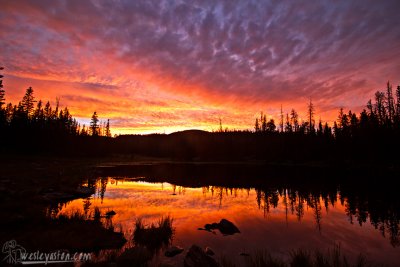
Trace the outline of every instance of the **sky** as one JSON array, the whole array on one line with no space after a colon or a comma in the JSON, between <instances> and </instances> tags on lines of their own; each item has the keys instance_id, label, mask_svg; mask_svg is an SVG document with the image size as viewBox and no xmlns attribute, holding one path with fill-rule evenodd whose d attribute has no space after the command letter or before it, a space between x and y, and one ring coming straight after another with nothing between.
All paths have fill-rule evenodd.
<instances>
[{"instance_id":1,"label":"sky","mask_svg":"<svg viewBox=\"0 0 400 267\"><path fill-rule=\"evenodd\" d=\"M311 98L316 108L316 119L331 122L336 119L339 107L359 113L376 90L385 90L387 80L397 86L400 82L400 30L399 23L400 1L396 0L317 0L276 1L272 0L202 0L196 1L138 0L84 0L41 0L34 1L0 0L0 65L5 67L3 74L7 101L16 104L29 86L33 87L37 99L50 100L53 105L58 97L62 106L68 106L73 116L86 125L95 110L102 120L110 119L113 134L167 133L188 129L218 130L220 118L225 129L252 129L261 111L278 121L281 105L285 114L294 107L305 120L307 104Z\"/></svg>"}]
</instances>

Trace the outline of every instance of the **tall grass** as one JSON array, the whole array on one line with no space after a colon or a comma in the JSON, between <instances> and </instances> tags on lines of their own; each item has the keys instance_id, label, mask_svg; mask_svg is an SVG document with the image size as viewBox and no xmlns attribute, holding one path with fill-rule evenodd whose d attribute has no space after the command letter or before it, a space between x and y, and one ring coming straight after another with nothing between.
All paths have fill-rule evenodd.
<instances>
[{"instance_id":1,"label":"tall grass","mask_svg":"<svg viewBox=\"0 0 400 267\"><path fill-rule=\"evenodd\" d=\"M255 254L250 256L247 260L247 265L249 266L262 267L284 267L286 266L284 262L281 259L272 257L272 255L267 251L257 251Z\"/></svg>"},{"instance_id":2,"label":"tall grass","mask_svg":"<svg viewBox=\"0 0 400 267\"><path fill-rule=\"evenodd\" d=\"M293 267L313 267L314 265L312 256L310 251L299 249L294 251L290 252L290 258L291 256L290 262L290 266ZM326 262L322 253L317 253L319 261L317 262ZM322 265L325 266L327 265Z\"/></svg>"},{"instance_id":3,"label":"tall grass","mask_svg":"<svg viewBox=\"0 0 400 267\"><path fill-rule=\"evenodd\" d=\"M135 228L133 236L133 239L136 244L145 246L151 250L158 250L164 245L166 246L170 244L172 240L174 232L173 224L173 220L170 216L166 216L159 219L159 221L155 224L153 223L148 226L144 224L142 219L137 219L135 223Z\"/></svg>"}]
</instances>

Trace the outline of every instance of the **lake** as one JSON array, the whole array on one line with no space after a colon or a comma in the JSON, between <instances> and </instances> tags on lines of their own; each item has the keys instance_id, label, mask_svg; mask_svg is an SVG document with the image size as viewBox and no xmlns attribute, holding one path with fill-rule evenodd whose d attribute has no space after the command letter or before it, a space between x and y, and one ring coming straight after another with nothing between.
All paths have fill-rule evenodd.
<instances>
[{"instance_id":1,"label":"lake","mask_svg":"<svg viewBox=\"0 0 400 267\"><path fill-rule=\"evenodd\" d=\"M136 219L141 218L145 224L155 223L162 217L169 216L173 219L174 233L172 244L188 249L194 243L204 248L209 246L216 253L215 258L227 257L238 265L244 264L245 258L241 253L253 253L257 251L268 251L273 255L287 260L293 250L301 249L327 251L333 249L337 244L352 263L360 253L372 262L397 266L400 261L398 203L390 203L392 198L386 194L371 194L365 190L357 191L339 186L322 187L316 186L309 190L307 186L290 186L290 184L269 186L249 187L245 188L214 185L184 186L170 182L156 181L140 172L140 176L106 176L87 180L86 185L96 188L96 193L90 198L74 200L58 207L52 212L56 214L69 214L78 210L92 215L96 206L104 213L113 210L117 214L106 222L113 225L115 231L123 231L127 240L132 240ZM234 223L242 233L224 236L218 230L210 231L198 230L206 225L226 219ZM153 258L153 263L165 262L175 264L182 263L185 252L173 258L166 258L162 250ZM134 246L133 242L128 242L125 246Z\"/></svg>"}]
</instances>

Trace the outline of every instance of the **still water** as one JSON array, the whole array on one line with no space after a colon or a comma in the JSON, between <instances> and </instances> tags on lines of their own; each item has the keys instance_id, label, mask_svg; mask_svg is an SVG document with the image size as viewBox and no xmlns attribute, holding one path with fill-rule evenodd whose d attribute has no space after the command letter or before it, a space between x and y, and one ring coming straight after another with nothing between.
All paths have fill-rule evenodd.
<instances>
[{"instance_id":1,"label":"still water","mask_svg":"<svg viewBox=\"0 0 400 267\"><path fill-rule=\"evenodd\" d=\"M93 182L97 192L90 198L74 200L60 207L59 214L66 214L79 210L88 214L92 214L96 206L104 213L113 209L117 214L112 218L112 223L116 230L122 230L128 240L132 240L135 220L141 217L146 224L157 222L161 217L169 215L173 220L175 231L172 244L188 249L193 243L203 247L211 247L216 254L215 258L226 257L240 265L244 258L238 254L266 250L279 258L287 259L291 251L301 248L311 250L319 249L324 252L336 245L340 245L342 251L352 262L361 252L369 261L396 266L400 263L400 249L398 239L399 223L396 212L386 210L378 214L368 205L368 201L357 196L346 196L340 191L321 193L300 192L290 188L271 189L243 188L230 188L214 186L207 186L198 188L178 186L164 182L153 183L131 179L125 179L110 177L102 177ZM224 237L219 231L210 232L197 230L208 223L218 222L224 218L230 220L240 229L241 233ZM175 263L182 262L185 252L173 258L166 258L161 251L154 261Z\"/></svg>"}]
</instances>

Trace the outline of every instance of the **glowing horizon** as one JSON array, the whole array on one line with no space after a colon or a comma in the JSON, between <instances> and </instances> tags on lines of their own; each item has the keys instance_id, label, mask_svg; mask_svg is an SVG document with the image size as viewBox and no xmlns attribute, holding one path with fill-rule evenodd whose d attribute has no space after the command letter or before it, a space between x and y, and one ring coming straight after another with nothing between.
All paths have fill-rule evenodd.
<instances>
[{"instance_id":1,"label":"glowing horizon","mask_svg":"<svg viewBox=\"0 0 400 267\"><path fill-rule=\"evenodd\" d=\"M311 97L316 109L316 120L332 123L336 118L340 107L359 113L376 90L384 90L389 79L396 87L399 83L400 64L396 58L400 58L400 32L396 20L400 2L390 0L380 3L373 1L340 1L333 3L312 3L308 1L299 1L295 3L263 1L254 3L243 1L236 3L227 1L185 3L158 1L154 2L144 1L110 3L106 1L1 1L0 24L2 30L0 34L0 65L6 67L3 71L7 102L17 104L29 86L33 87L37 99L54 102L59 97L61 106L68 106L73 116L84 124L96 110L102 120L110 119L113 134L168 133L187 129L218 130L220 117L224 128L244 130L253 128L255 119L262 111L278 123L281 104L285 113L289 113L292 108L296 109L301 117L305 118L307 103Z\"/></svg>"}]
</instances>

